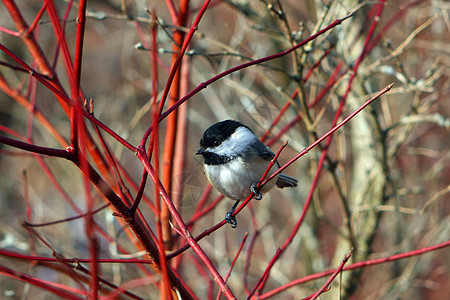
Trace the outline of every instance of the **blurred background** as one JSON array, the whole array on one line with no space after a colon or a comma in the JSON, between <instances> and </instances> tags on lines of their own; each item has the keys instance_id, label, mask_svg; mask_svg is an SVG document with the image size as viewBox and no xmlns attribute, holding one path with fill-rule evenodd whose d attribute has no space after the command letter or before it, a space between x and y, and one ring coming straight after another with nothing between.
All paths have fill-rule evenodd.
<instances>
[{"instance_id":1,"label":"blurred background","mask_svg":"<svg viewBox=\"0 0 450 300\"><path fill-rule=\"evenodd\" d=\"M235 230L227 225L201 240L200 244L221 274L225 276L246 234L248 238L227 282L239 300L245 298L261 277L279 248L286 245L259 293L261 298L270 297L269 293L297 279L338 267L346 253L353 249L349 264L416 250L448 241L449 235L450 150L449 119L450 32L449 5L446 1L389 1L383 2L333 1L212 1L202 19L183 59L178 100L202 83L233 67L284 51L352 12L351 17L299 49L281 57L231 73L191 96L178 110L172 173L167 189L185 222L192 221L191 233L195 236L221 221L234 202L227 199L217 202L209 211L192 220L220 195L214 190L204 194L209 187L199 158L194 156L203 131L213 123L226 119L238 119L261 137L267 132L265 141L275 153L284 141L290 141L278 160L284 164L332 128L335 117L340 122L368 99L392 82L393 88L334 134L329 147L323 143L290 165L284 172L300 180L297 189L273 190L259 202L253 201L237 216L238 226ZM93 100L94 116L136 147L152 122L150 109L154 92L161 98L174 57L174 31L186 34L200 10L202 1L190 1L186 24L175 24L167 1L88 1L81 79L81 88L86 100ZM83 179L77 167L65 160L42 156L42 164L35 155L0 144L0 248L18 253L49 257L55 252L67 258L89 258L84 218L32 229L21 226L24 221L37 224L66 219L86 212ZM449 252L447 248L406 259L344 272L321 297L325 299L431 299L445 299L449 287ZM17 68L17 62L0 52L0 115L1 135L47 147L64 148L36 115L37 110L67 142L70 136L70 120L50 90ZM114 216L110 206L95 213L95 220L109 239L98 233L99 258L146 258L131 236L125 233L127 225ZM139 297L153 300L160 296L158 273L130 263L115 264L101 263L101 276L119 286L134 280L140 283L128 289ZM192 250L188 250L170 263L198 298L205 299L216 297L219 289L205 267ZM59 82L69 95L71 88L59 43L47 11L43 12L32 33ZM1 265L43 280L68 286L88 287L54 265L0 256ZM136 155L107 134L101 133L112 153L127 174L121 187L135 196L144 168ZM37 70L35 59L17 32L16 22L4 2L0 7L0 43ZM7 276L0 276L0 297L15 299L44 299L53 293ZM76 2L52 1L61 19L70 53L74 53L77 9ZM296 299L310 295L325 283L326 277L280 290L273 298ZM25 21L30 27L44 4L40 1L28 0L15 3ZM150 181L144 190L147 198L139 207L151 228L155 227L155 212L150 208L155 186ZM157 91L152 86L155 77L151 55L152 10L157 16ZM167 123L165 119L159 126L160 156L163 161ZM173 232L168 254L184 245L183 239ZM96 209L108 202L92 186ZM308 200L307 217L296 232L295 227ZM86 121L97 145L100 141L92 125ZM113 187L118 178L109 181Z\"/></svg>"}]
</instances>

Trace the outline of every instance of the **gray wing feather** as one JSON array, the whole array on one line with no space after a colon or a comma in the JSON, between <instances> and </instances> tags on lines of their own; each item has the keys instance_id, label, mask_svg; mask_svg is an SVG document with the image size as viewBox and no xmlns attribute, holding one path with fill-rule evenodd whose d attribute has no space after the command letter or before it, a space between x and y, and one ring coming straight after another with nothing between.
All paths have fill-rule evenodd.
<instances>
[{"instance_id":1,"label":"gray wing feather","mask_svg":"<svg viewBox=\"0 0 450 300\"><path fill-rule=\"evenodd\" d=\"M276 155L271 151L272 150L268 147L263 143L258 140L258 142L252 144L251 147L259 156L266 160L270 160Z\"/></svg>"},{"instance_id":2,"label":"gray wing feather","mask_svg":"<svg viewBox=\"0 0 450 300\"><path fill-rule=\"evenodd\" d=\"M263 143L259 141L256 143L251 144L248 158L253 157L251 158L255 159L255 157L259 157L263 159L268 161L273 159L276 155L271 151L272 150ZM285 174L281 173L278 177L276 183L276 184L279 188L290 187L296 187L298 183L298 180ZM281 166L280 165L278 161L276 162L278 166L279 167Z\"/></svg>"}]
</instances>

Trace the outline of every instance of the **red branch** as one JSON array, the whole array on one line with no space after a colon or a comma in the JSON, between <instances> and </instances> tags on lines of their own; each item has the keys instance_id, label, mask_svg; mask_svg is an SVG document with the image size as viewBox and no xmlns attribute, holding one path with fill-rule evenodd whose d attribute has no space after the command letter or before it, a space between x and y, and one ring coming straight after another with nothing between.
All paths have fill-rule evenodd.
<instances>
[{"instance_id":1,"label":"red branch","mask_svg":"<svg viewBox=\"0 0 450 300\"><path fill-rule=\"evenodd\" d=\"M425 253L445 248L450 246L450 240L439 244L424 248L415 250L386 257L378 259L364 261L351 264L343 268L343 272L344 271L367 267L371 266L399 260L415 256L419 256ZM260 299L267 299L274 296L279 293L286 290L288 288L307 282L331 275L336 271L336 269L332 269L326 271L310 275L293 281L289 283L274 289L264 294L260 295Z\"/></svg>"}]
</instances>

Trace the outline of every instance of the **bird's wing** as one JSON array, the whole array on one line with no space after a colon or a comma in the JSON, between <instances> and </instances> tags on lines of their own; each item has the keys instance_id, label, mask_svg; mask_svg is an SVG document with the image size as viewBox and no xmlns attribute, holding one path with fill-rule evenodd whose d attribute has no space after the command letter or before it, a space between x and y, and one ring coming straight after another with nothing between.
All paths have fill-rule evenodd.
<instances>
[{"instance_id":1,"label":"bird's wing","mask_svg":"<svg viewBox=\"0 0 450 300\"><path fill-rule=\"evenodd\" d=\"M262 158L266 160L271 160L275 155L271 150L271 149L261 142L257 142L259 143L254 143L250 146L254 149L251 149L256 153Z\"/></svg>"}]
</instances>

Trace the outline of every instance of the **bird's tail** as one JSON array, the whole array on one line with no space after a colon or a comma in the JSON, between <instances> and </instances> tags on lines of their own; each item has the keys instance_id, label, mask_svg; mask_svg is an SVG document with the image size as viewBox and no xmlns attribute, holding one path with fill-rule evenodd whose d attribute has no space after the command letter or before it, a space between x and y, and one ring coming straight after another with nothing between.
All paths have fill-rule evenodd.
<instances>
[{"instance_id":1,"label":"bird's tail","mask_svg":"<svg viewBox=\"0 0 450 300\"><path fill-rule=\"evenodd\" d=\"M278 176L276 183L277 187L281 188L288 187L296 187L298 183L298 180L282 173Z\"/></svg>"}]
</instances>

